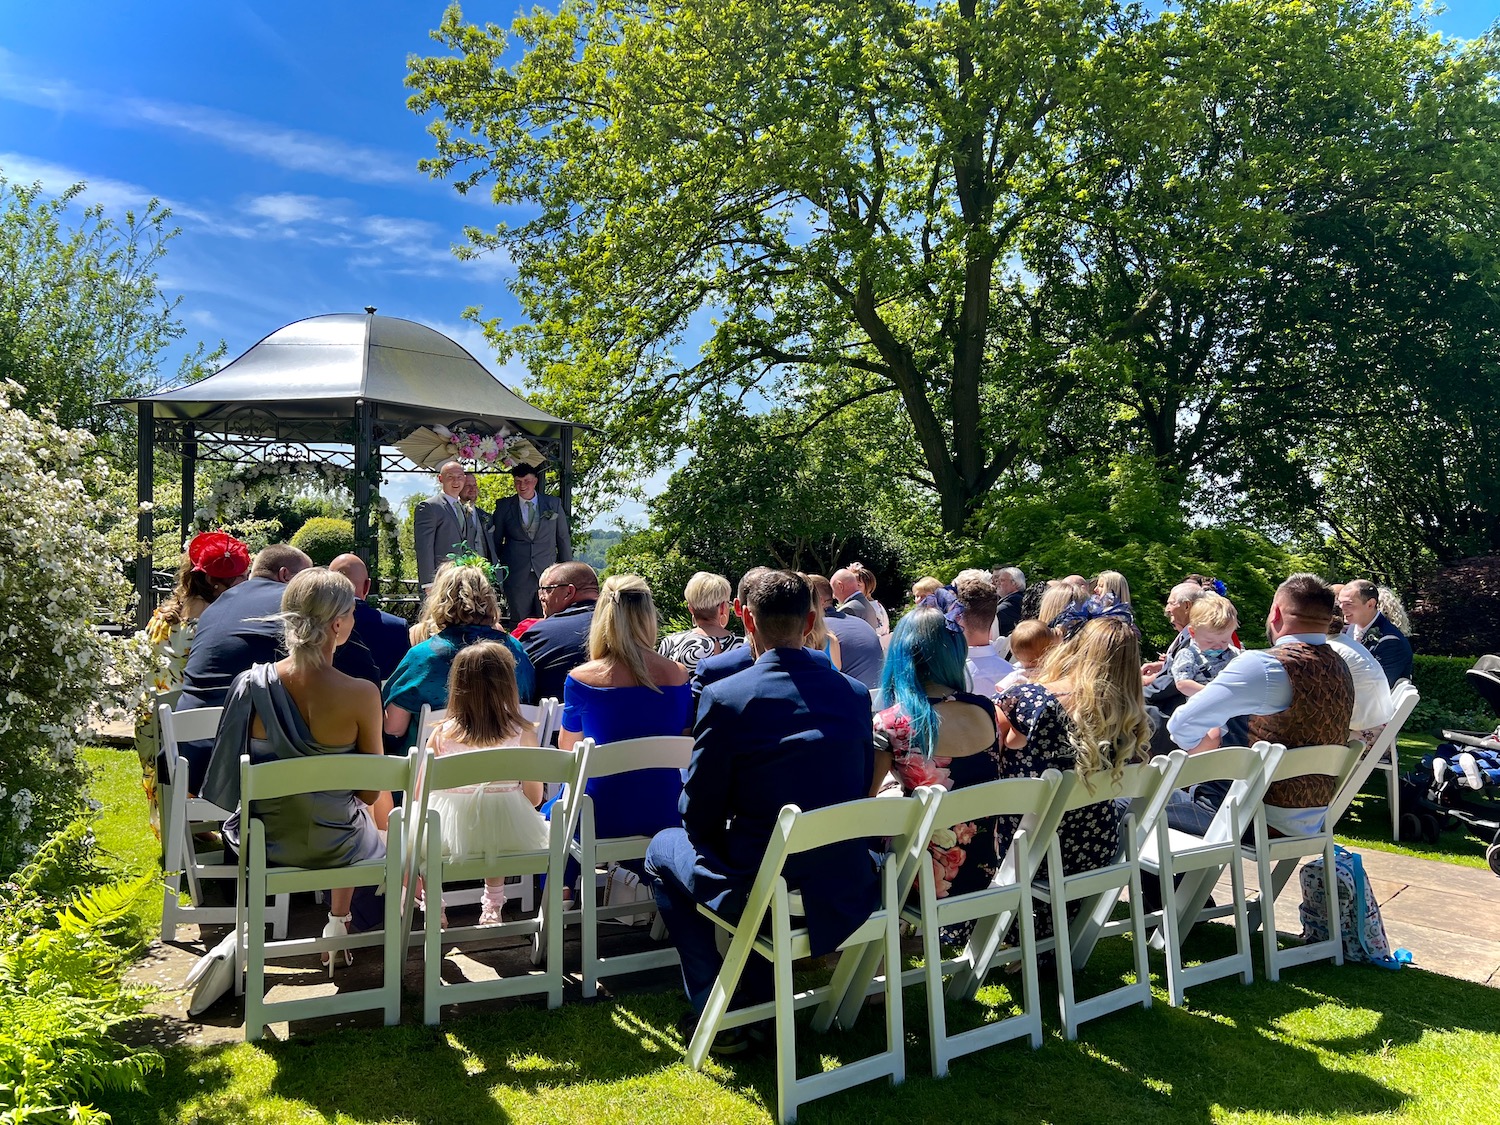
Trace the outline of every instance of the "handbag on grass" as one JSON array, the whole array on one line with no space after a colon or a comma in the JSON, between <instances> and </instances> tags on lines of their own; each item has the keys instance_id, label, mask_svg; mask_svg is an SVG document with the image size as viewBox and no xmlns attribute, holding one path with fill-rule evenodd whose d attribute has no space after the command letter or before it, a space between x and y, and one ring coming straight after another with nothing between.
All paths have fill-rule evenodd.
<instances>
[{"instance_id":1,"label":"handbag on grass","mask_svg":"<svg viewBox=\"0 0 1500 1125\"><path fill-rule=\"evenodd\" d=\"M644 924L650 920L655 909L655 899L650 887L639 875L615 862L609 864L608 877L605 885L604 906L619 906L638 902L644 905L640 914L624 914L611 920L623 925L632 926Z\"/></svg>"},{"instance_id":2,"label":"handbag on grass","mask_svg":"<svg viewBox=\"0 0 1500 1125\"><path fill-rule=\"evenodd\" d=\"M189 1016L197 1016L206 1011L231 990L234 984L237 956L236 932L231 932L196 962L186 978L185 985L193 989L188 1008Z\"/></svg>"},{"instance_id":3,"label":"handbag on grass","mask_svg":"<svg viewBox=\"0 0 1500 1125\"><path fill-rule=\"evenodd\" d=\"M1361 857L1341 846L1335 846L1335 878L1338 891L1338 914L1344 960L1354 962L1366 962L1385 968L1398 969L1412 960L1408 950L1392 951L1384 927L1379 905L1369 892ZM1322 858L1316 858L1304 865L1299 874L1302 896L1299 912L1304 943L1328 940L1327 882Z\"/></svg>"}]
</instances>

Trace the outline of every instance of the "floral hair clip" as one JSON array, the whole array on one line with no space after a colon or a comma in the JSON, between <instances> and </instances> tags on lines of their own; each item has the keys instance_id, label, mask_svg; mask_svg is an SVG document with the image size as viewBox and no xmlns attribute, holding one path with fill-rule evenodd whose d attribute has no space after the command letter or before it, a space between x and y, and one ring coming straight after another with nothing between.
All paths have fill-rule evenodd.
<instances>
[{"instance_id":1,"label":"floral hair clip","mask_svg":"<svg viewBox=\"0 0 1500 1125\"><path fill-rule=\"evenodd\" d=\"M1091 620L1102 618L1122 619L1135 629L1133 613L1128 604L1114 603L1112 599L1090 597L1083 603L1069 606L1048 624L1048 628L1061 628L1064 640L1070 640Z\"/></svg>"},{"instance_id":2,"label":"floral hair clip","mask_svg":"<svg viewBox=\"0 0 1500 1125\"><path fill-rule=\"evenodd\" d=\"M482 571L487 581L493 586L497 582L496 565L476 552L466 542L462 542L454 552L446 557L455 567L476 567ZM501 566L499 580L503 582L505 569Z\"/></svg>"}]
</instances>

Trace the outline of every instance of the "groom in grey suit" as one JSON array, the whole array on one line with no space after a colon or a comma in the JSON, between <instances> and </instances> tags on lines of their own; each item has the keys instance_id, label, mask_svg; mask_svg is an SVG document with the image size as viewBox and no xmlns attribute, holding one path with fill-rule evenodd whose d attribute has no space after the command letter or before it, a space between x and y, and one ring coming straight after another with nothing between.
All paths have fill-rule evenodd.
<instances>
[{"instance_id":1,"label":"groom in grey suit","mask_svg":"<svg viewBox=\"0 0 1500 1125\"><path fill-rule=\"evenodd\" d=\"M516 494L499 501L494 509L491 535L498 561L507 568L504 584L507 604L506 621L512 626L520 620L543 617L538 594L539 577L551 565L572 560L570 531L567 518L558 499L538 493L538 469L523 463L512 469Z\"/></svg>"},{"instance_id":2,"label":"groom in grey suit","mask_svg":"<svg viewBox=\"0 0 1500 1125\"><path fill-rule=\"evenodd\" d=\"M418 503L414 520L414 545L416 550L419 583L424 593L431 584L437 569L465 543L478 555L494 560L494 553L482 511L462 498L467 474L458 461L447 461L438 472L441 494Z\"/></svg>"}]
</instances>

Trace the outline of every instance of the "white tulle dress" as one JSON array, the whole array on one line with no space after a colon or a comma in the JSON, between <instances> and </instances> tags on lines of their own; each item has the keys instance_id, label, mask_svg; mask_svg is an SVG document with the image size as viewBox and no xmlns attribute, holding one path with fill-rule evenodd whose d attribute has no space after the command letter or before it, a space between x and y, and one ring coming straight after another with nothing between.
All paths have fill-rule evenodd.
<instances>
[{"instance_id":1,"label":"white tulle dress","mask_svg":"<svg viewBox=\"0 0 1500 1125\"><path fill-rule=\"evenodd\" d=\"M496 856L543 849L548 845L548 824L531 804L517 781L492 781L481 785L434 791L430 798L430 807L439 813L444 855L451 858ZM439 757L476 749L449 736L450 725L445 723L430 735L429 744Z\"/></svg>"}]
</instances>

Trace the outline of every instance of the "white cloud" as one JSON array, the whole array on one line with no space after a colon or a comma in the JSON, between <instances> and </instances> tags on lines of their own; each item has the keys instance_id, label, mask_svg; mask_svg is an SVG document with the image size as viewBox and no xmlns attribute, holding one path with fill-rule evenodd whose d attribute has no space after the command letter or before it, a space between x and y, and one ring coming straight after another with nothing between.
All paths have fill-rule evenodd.
<instances>
[{"instance_id":1,"label":"white cloud","mask_svg":"<svg viewBox=\"0 0 1500 1125\"><path fill-rule=\"evenodd\" d=\"M290 170L317 173L362 183L421 183L427 180L415 167L415 160L390 151L347 142L337 138L267 122L212 107L89 90L47 75L32 73L15 54L0 48L0 99L63 113L76 113L115 125L155 128L188 135Z\"/></svg>"},{"instance_id":2,"label":"white cloud","mask_svg":"<svg viewBox=\"0 0 1500 1125\"><path fill-rule=\"evenodd\" d=\"M50 195L60 194L73 185L82 182L88 185L83 197L86 203L102 205L111 213L127 209L142 209L155 196L149 189L129 182L94 176L74 168L12 152L0 152L0 172L13 183L23 184L40 183L44 192Z\"/></svg>"},{"instance_id":3,"label":"white cloud","mask_svg":"<svg viewBox=\"0 0 1500 1125\"><path fill-rule=\"evenodd\" d=\"M330 214L330 201L316 196L292 193L278 193L254 197L245 202L243 208L247 214L279 224L286 225L309 220L326 220Z\"/></svg>"}]
</instances>

